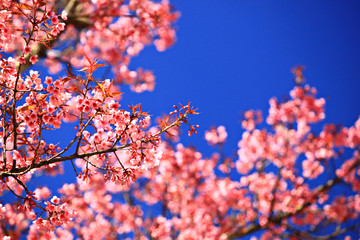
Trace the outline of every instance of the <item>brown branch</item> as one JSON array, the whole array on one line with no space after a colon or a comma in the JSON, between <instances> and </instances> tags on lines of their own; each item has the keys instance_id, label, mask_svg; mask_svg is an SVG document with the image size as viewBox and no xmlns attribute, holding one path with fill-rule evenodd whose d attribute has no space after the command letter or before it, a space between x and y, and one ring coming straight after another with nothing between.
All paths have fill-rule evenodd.
<instances>
[{"instance_id":1,"label":"brown branch","mask_svg":"<svg viewBox=\"0 0 360 240\"><path fill-rule=\"evenodd\" d=\"M17 184L21 185L23 187L27 195L31 197L32 199L32 195L24 183L15 176L12 177L19 183ZM36 206L44 211L48 211L43 207L39 205L39 204L34 201L32 201L35 205ZM27 199L23 197L18 195L13 192L11 192L21 199L25 199L23 200ZM8 188L11 190L9 187Z\"/></svg>"},{"instance_id":2,"label":"brown branch","mask_svg":"<svg viewBox=\"0 0 360 240\"><path fill-rule=\"evenodd\" d=\"M12 114L13 134L14 134L13 147L16 151L17 149L17 129L18 125L16 117L16 109L17 97L16 99L17 93L17 86L20 78L21 72L21 70L23 66L24 65L20 63L17 67L17 74L13 91L13 97L12 110ZM33 23L32 24L32 27L27 40L25 40L25 45L28 46L34 33L36 25L35 18L36 20L36 12L34 11L33 19L35 20L29 22ZM16 166L16 162L15 157L13 160L12 171L15 170Z\"/></svg>"},{"instance_id":3,"label":"brown branch","mask_svg":"<svg viewBox=\"0 0 360 240\"><path fill-rule=\"evenodd\" d=\"M71 155L62 157L59 156L60 153L56 155L58 157L52 157L49 159L24 167L16 168L12 171L0 172L0 177L17 176L22 175L30 171L30 170L39 168L47 166L54 163L58 163L63 162L68 160L72 160L78 158L85 158L96 155L114 152L127 148L131 146L131 144L127 144L117 147L112 147L108 149L104 150L84 153L75 153ZM152 136L157 136L165 132L171 128L179 124L177 121L159 131L154 135ZM147 139L145 138L140 141L144 143L152 141L152 139ZM62 151L63 152L70 147L68 146L67 148Z\"/></svg>"},{"instance_id":4,"label":"brown branch","mask_svg":"<svg viewBox=\"0 0 360 240\"><path fill-rule=\"evenodd\" d=\"M355 224L353 225L348 227L342 228L339 227L335 229L335 231L326 235L319 235L311 234L307 231L301 231L297 229L287 226L287 227L291 229L289 230L293 233L289 234L282 234L281 237L283 238L287 238L294 235L295 234L303 239L320 240L326 240L333 239L338 236L345 233L349 232L349 231L358 229L359 225L360 224Z\"/></svg>"},{"instance_id":5,"label":"brown branch","mask_svg":"<svg viewBox=\"0 0 360 240\"><path fill-rule=\"evenodd\" d=\"M283 168L282 166L281 168L279 168L277 176L276 181L272 190L272 199L270 204L270 208L269 219L271 219L273 215L273 209L275 204L276 196L276 191L278 187L279 183L281 179L281 172Z\"/></svg>"},{"instance_id":6,"label":"brown branch","mask_svg":"<svg viewBox=\"0 0 360 240\"><path fill-rule=\"evenodd\" d=\"M66 5L64 9L68 14L67 20L60 21L68 25L73 25L77 29L81 31L82 30L90 28L93 24L92 18L96 17L98 18L109 17L121 17L138 18L138 15L124 15L120 14L116 15L86 15L79 13L84 9L78 1L69 0ZM40 58L44 58L48 50L48 47L52 48L58 40L60 36L65 32L61 31L56 37L52 37L47 40L46 46L40 43L34 46L33 46L31 50L32 54L29 54L25 57L26 63L22 64L22 68L18 72L23 73L27 69L33 65L29 60L32 55L36 55ZM17 62L16 67L20 66Z\"/></svg>"},{"instance_id":7,"label":"brown branch","mask_svg":"<svg viewBox=\"0 0 360 240\"><path fill-rule=\"evenodd\" d=\"M263 227L259 224L252 224L244 228L239 229L237 230L233 233L228 235L228 239L233 239L245 236L263 229L265 229L271 224L278 224L282 222L282 220L283 220L298 214L302 212L305 208L311 205L313 203L310 201L308 201L297 209L295 212L289 213L291 212L285 213L280 213L273 217L269 219L269 221ZM329 180L323 185L319 186L314 190L313 195L315 197L320 193L324 192L328 190L334 186L342 181L342 179L338 177L335 178L330 180ZM350 169L350 171L358 166L360 162L359 158Z\"/></svg>"}]
</instances>

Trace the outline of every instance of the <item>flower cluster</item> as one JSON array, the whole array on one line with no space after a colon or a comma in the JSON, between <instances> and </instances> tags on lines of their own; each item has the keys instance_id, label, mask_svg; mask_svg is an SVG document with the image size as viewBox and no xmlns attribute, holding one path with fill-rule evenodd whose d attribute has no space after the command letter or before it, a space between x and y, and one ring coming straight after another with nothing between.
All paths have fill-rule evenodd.
<instances>
[{"instance_id":1,"label":"flower cluster","mask_svg":"<svg viewBox=\"0 0 360 240\"><path fill-rule=\"evenodd\" d=\"M211 145L224 144L226 140L227 136L227 134L226 130L224 126L218 126L217 128L213 128L209 131L206 131L205 134L205 138L207 142Z\"/></svg>"},{"instance_id":2,"label":"flower cluster","mask_svg":"<svg viewBox=\"0 0 360 240\"><path fill-rule=\"evenodd\" d=\"M353 149L353 138L358 121L354 127L335 129L332 124L324 126L323 130L317 135L308 130L305 136L301 129L293 128L286 123L278 123L269 131L252 128L245 131L240 141L239 159L223 158L217 153L210 158L205 158L193 148L187 148L180 144L174 145L164 142L158 146L162 153L158 167L150 169L137 175L138 181L118 187L113 179L118 179L115 174L107 176L109 181L104 182L96 177L91 179L91 188L82 182L66 186L61 192L72 208L81 208L81 216L74 227L78 235L86 239L94 238L96 234L86 221L91 221L97 227L102 226L103 233L96 236L100 239L113 234L124 237L134 236L161 239L234 239L264 229L261 239L270 239L297 233L301 236L293 239L301 239L304 235L300 234L298 229L308 229L309 234L318 234L316 226L326 226L333 236L343 236L345 229L353 230L352 221L359 219L360 210L357 177L359 166L359 153L355 148L353 159L337 163L342 166L336 170L336 176L323 181L326 163L340 154L343 148ZM354 195L341 195L335 198L331 197L333 187L340 182L345 183L354 188ZM218 140L222 127L205 133L209 139ZM219 175L215 169L225 164L231 166L225 172L225 176ZM125 203L118 202L109 194L122 193ZM120 159L130 159L129 153L119 153ZM314 187L306 183L313 179L320 182ZM353 134L345 134L349 129L355 129ZM341 230L332 228L333 224L341 226ZM124 175L120 167L113 170ZM246 164L245 159L250 159L250 164ZM339 141L340 136L345 139ZM162 123L166 125L166 119Z\"/></svg>"},{"instance_id":3,"label":"flower cluster","mask_svg":"<svg viewBox=\"0 0 360 240\"><path fill-rule=\"evenodd\" d=\"M105 0L59 1L30 0L14 1L2 0L0 4L0 150L0 195L11 193L18 201L0 203L0 239L21 239L26 231L28 239L116 239L120 238L151 239L235 239L261 230L262 239L286 238L303 239L336 237L350 239L346 232L357 234L360 210L360 118L350 128L328 124L321 128L312 127L325 118L323 98L317 98L315 89L303 84L302 66L294 69L296 86L290 93L290 98L283 101L272 98L266 123L270 126L259 129L262 118L261 112L250 110L245 112L242 125L245 130L241 137L236 157L227 157L222 148L227 138L225 126L215 127L205 133L205 139L211 145L219 145L220 152L206 158L194 148L161 140L161 134L167 134L176 140L182 124L188 127L188 135L196 133L199 126L190 124L189 116L198 114L191 104L175 106L171 113L159 120L158 126L150 127L151 116L142 110L141 104L122 107L119 102L121 95L119 83L129 84L134 92L153 90L155 82L151 72L140 69L136 71L128 69L131 58L139 53L147 45L153 44L161 52L175 42L174 23L178 17L168 1L132 0L127 1ZM71 163L77 182L63 185L58 191L59 197L53 195L47 187L41 185L32 191L28 182L34 177L46 174L55 176L64 172L63 162ZM99 77L94 72L105 64L111 64L114 80ZM45 76L35 69L24 70L43 63L54 73L63 72L61 77ZM63 133L66 128L68 139L57 142L49 136ZM347 194L339 193L334 187L341 183L349 189ZM74 68L81 68L81 74L74 75ZM109 73L108 69L103 71L103 77Z\"/></svg>"},{"instance_id":4,"label":"flower cluster","mask_svg":"<svg viewBox=\"0 0 360 240\"><path fill-rule=\"evenodd\" d=\"M119 90L119 83L130 83L132 91L139 92L154 89L155 78L150 71L140 69L133 71L128 69L130 58L138 54L144 46L154 43L160 52L171 46L175 40L173 25L179 15L172 10L168 1L156 2L146 0L138 1L51 1L38 0L10 1L0 1L0 154L0 194L11 192L20 202L0 204L0 238L18 239L24 230L28 228L28 239L71 239L73 235L70 229L75 219L82 215L82 207L75 204L65 197L60 198L53 196L47 187L39 187L34 192L30 191L28 184L32 177L47 174L55 176L64 172L63 162L70 161L82 187L89 187L92 181L110 185L115 184L119 189L127 187L147 171L159 165L162 154L160 147L162 134L171 132L173 127L178 128L184 123L189 126L189 133L196 132L195 127L189 123L189 116L198 113L189 105L181 106L175 114L175 120L150 129L150 115L143 111L141 105L131 106L125 111L118 102L122 94ZM99 80L93 72L100 67L105 67L100 62L113 65L115 79ZM68 132L70 137L67 141L55 142L49 135L62 134L64 125L69 121L76 127ZM42 64L49 67L49 72L56 73L63 69L63 62L68 66L62 77L45 76L32 67ZM82 68L80 75L74 75L72 70L76 67ZM63 186L67 194L71 194L72 187ZM100 223L107 221L99 216L96 220Z\"/></svg>"}]
</instances>

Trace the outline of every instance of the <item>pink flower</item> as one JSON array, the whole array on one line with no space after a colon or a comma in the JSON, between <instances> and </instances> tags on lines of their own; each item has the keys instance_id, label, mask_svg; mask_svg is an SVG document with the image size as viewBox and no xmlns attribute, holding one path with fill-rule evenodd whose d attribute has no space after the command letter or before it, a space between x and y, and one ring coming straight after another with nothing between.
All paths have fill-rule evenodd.
<instances>
[{"instance_id":1,"label":"pink flower","mask_svg":"<svg viewBox=\"0 0 360 240\"><path fill-rule=\"evenodd\" d=\"M53 80L52 77L48 77L48 75L45 79L45 84L49 84L48 85L52 83Z\"/></svg>"},{"instance_id":2,"label":"pink flower","mask_svg":"<svg viewBox=\"0 0 360 240\"><path fill-rule=\"evenodd\" d=\"M58 197L54 196L53 197L51 200L51 202L55 204L59 204L60 203L60 199Z\"/></svg>"},{"instance_id":3,"label":"pink flower","mask_svg":"<svg viewBox=\"0 0 360 240\"><path fill-rule=\"evenodd\" d=\"M18 62L21 64L26 64L26 61L24 57L23 56L18 58Z\"/></svg>"},{"instance_id":4,"label":"pink flower","mask_svg":"<svg viewBox=\"0 0 360 240\"><path fill-rule=\"evenodd\" d=\"M24 49L24 53L25 55L30 53L31 52L31 48L29 46L25 46Z\"/></svg>"},{"instance_id":5,"label":"pink flower","mask_svg":"<svg viewBox=\"0 0 360 240\"><path fill-rule=\"evenodd\" d=\"M59 21L58 16L55 15L51 20L52 24L56 25L57 23L58 25Z\"/></svg>"},{"instance_id":6,"label":"pink flower","mask_svg":"<svg viewBox=\"0 0 360 240\"><path fill-rule=\"evenodd\" d=\"M61 18L64 20L65 20L69 19L67 17L67 13L64 9L61 14Z\"/></svg>"},{"instance_id":7,"label":"pink flower","mask_svg":"<svg viewBox=\"0 0 360 240\"><path fill-rule=\"evenodd\" d=\"M36 218L36 214L33 212L30 213L30 218L31 220L35 220Z\"/></svg>"},{"instance_id":8,"label":"pink flower","mask_svg":"<svg viewBox=\"0 0 360 240\"><path fill-rule=\"evenodd\" d=\"M210 131L206 131L205 134L205 138L209 145L223 144L226 140L227 136L227 134L226 130L224 126L220 126L216 128L214 126Z\"/></svg>"},{"instance_id":9,"label":"pink flower","mask_svg":"<svg viewBox=\"0 0 360 240\"><path fill-rule=\"evenodd\" d=\"M39 61L38 58L38 57L36 54L35 56L31 56L30 58L30 62L34 65L35 63Z\"/></svg>"},{"instance_id":10,"label":"pink flower","mask_svg":"<svg viewBox=\"0 0 360 240\"><path fill-rule=\"evenodd\" d=\"M58 23L56 27L58 28L56 29L60 29L58 30L63 31L65 28L65 23Z\"/></svg>"}]
</instances>

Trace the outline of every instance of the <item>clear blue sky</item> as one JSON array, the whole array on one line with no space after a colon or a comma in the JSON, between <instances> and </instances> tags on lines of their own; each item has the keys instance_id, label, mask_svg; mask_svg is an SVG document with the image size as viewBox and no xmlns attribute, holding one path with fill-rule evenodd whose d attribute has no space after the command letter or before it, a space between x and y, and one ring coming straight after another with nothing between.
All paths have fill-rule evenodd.
<instances>
[{"instance_id":1,"label":"clear blue sky","mask_svg":"<svg viewBox=\"0 0 360 240\"><path fill-rule=\"evenodd\" d=\"M229 143L226 150L231 153L236 147L241 135L239 120L243 112L250 108L263 110L267 113L269 98L273 96L280 97L287 96L288 92L294 85L290 69L296 65L306 65L304 73L308 83L318 89L318 96L326 97L326 122L342 123L347 126L354 123L360 113L360 1L341 1L323 0L319 1L301 0L288 1L212 0L193 0L189 1L171 1L182 15L177 24L178 30L178 42L170 49L163 53L157 53L154 47L148 48L132 61L132 66L140 66L152 70L157 78L157 84L154 92L139 95L125 94L123 103L131 102L136 103L141 102L146 109L156 116L169 111L174 103L191 101L202 113L193 120L200 125L200 135L188 139L184 135L183 140L187 143L196 146L203 151L211 151L204 143L203 132L211 126L222 124L229 130Z\"/></svg>"}]
</instances>

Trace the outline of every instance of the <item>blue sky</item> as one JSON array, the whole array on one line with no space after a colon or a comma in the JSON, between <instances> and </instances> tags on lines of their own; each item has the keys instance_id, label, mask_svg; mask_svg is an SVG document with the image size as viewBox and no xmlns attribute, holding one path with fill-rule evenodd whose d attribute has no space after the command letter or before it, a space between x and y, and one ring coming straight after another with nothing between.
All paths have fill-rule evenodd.
<instances>
[{"instance_id":1,"label":"blue sky","mask_svg":"<svg viewBox=\"0 0 360 240\"><path fill-rule=\"evenodd\" d=\"M124 94L123 103L140 103L155 116L169 111L174 103L191 101L202 113L193 120L200 125L199 135L191 138L183 137L183 141L205 152L211 151L204 142L203 132L213 125L225 125L229 132L229 140L226 149L230 154L235 150L242 131L240 125L241 114L250 108L263 110L267 115L268 101L273 95L279 98L287 96L289 91L294 86L293 77L289 69L296 65L306 65L304 73L308 83L318 89L318 96L326 98L326 122L342 123L346 126L353 124L360 114L359 74L360 66L360 1L311 1L258 1L228 0L224 1L212 0L202 1L172 1L182 15L177 24L178 32L178 41L172 48L162 53L157 53L154 47L149 47L132 61L131 66L139 66L152 70L157 78L157 84L154 92L139 95L133 94Z\"/></svg>"}]
</instances>

